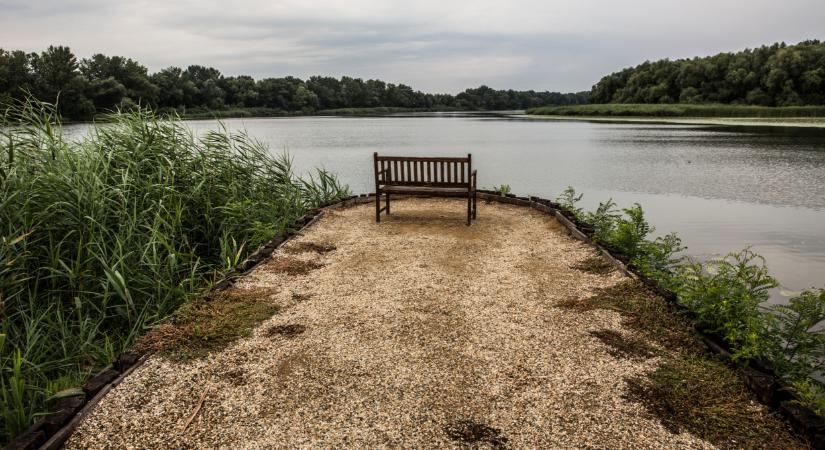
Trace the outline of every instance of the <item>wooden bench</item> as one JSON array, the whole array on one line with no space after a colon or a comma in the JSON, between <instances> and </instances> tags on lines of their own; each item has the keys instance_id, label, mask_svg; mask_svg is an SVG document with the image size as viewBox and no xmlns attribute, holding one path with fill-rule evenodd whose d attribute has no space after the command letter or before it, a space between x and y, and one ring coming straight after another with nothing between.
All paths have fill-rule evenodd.
<instances>
[{"instance_id":1,"label":"wooden bench","mask_svg":"<svg viewBox=\"0 0 825 450\"><path fill-rule=\"evenodd\" d=\"M469 153L466 158L430 157L378 156L377 151L374 155L376 206L376 222L380 222L381 211L390 214L390 194L447 197L467 197L467 226L476 216L476 171L471 169L471 157ZM386 207L381 207L381 194L385 195Z\"/></svg>"}]
</instances>

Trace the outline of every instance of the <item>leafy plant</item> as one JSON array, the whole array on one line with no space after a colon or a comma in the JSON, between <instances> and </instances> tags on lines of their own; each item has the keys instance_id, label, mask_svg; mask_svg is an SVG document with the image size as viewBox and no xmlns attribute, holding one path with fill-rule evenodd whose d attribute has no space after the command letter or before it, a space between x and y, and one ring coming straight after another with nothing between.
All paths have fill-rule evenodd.
<instances>
[{"instance_id":1,"label":"leafy plant","mask_svg":"<svg viewBox=\"0 0 825 450\"><path fill-rule=\"evenodd\" d=\"M506 196L510 194L511 194L511 189L509 185L510 184L503 184L499 186L494 188L494 190L498 195L502 196Z\"/></svg>"},{"instance_id":2,"label":"leafy plant","mask_svg":"<svg viewBox=\"0 0 825 450\"><path fill-rule=\"evenodd\" d=\"M825 415L825 387L820 383L808 377L795 379L791 384L800 400L793 400L793 402L809 408L817 414L821 415Z\"/></svg>"},{"instance_id":3,"label":"leafy plant","mask_svg":"<svg viewBox=\"0 0 825 450\"><path fill-rule=\"evenodd\" d=\"M608 241L611 237L621 216L616 208L616 204L611 198L604 202L600 202L596 210L597 211L581 213L581 219L592 226L594 230L593 240L597 242ZM582 195L575 196L574 190L567 197L573 205L581 199Z\"/></svg>"},{"instance_id":4,"label":"leafy plant","mask_svg":"<svg viewBox=\"0 0 825 450\"><path fill-rule=\"evenodd\" d=\"M643 244L648 235L655 230L646 220L641 206L636 202L632 207L621 210L625 213L626 218L621 218L616 221L615 228L611 233L608 240L609 244L617 250L625 255L631 260L640 257L643 251Z\"/></svg>"},{"instance_id":5,"label":"leafy plant","mask_svg":"<svg viewBox=\"0 0 825 450\"><path fill-rule=\"evenodd\" d=\"M769 275L764 259L749 249L745 249L737 253L730 253L726 257L709 261L705 264L697 263L687 264L681 268L680 275L679 301L696 314L699 322L714 332L720 333L733 349L734 359L746 359L760 356L767 350L768 344L764 338L767 325L765 316L759 306L769 298L769 289L779 286L777 281Z\"/></svg>"},{"instance_id":6,"label":"leafy plant","mask_svg":"<svg viewBox=\"0 0 825 450\"><path fill-rule=\"evenodd\" d=\"M806 291L796 297L791 299L787 305L775 305L771 307L766 335L769 340L770 345L766 353L778 372L789 378L810 377L820 372L825 364L825 332L818 326L825 322L825 290L820 289L815 291Z\"/></svg>"},{"instance_id":7,"label":"leafy plant","mask_svg":"<svg viewBox=\"0 0 825 450\"><path fill-rule=\"evenodd\" d=\"M578 218L582 215L583 210L575 205L583 198L583 194L577 194L576 190L571 186L567 186L560 196L556 197L556 202L563 208Z\"/></svg>"},{"instance_id":8,"label":"leafy plant","mask_svg":"<svg viewBox=\"0 0 825 450\"><path fill-rule=\"evenodd\" d=\"M680 282L673 275L686 260L685 256L680 254L688 248L683 246L681 240L676 233L671 233L664 236L658 237L653 241L642 241L641 248L631 263L643 273L656 281L665 288L671 290L676 290Z\"/></svg>"}]
</instances>

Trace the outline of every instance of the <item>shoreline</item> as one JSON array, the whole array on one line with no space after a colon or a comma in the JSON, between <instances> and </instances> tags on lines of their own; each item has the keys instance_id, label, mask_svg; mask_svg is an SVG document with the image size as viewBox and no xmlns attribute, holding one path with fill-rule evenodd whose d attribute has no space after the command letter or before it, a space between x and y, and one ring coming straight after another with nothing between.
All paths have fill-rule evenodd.
<instances>
[{"instance_id":1,"label":"shoreline","mask_svg":"<svg viewBox=\"0 0 825 450\"><path fill-rule=\"evenodd\" d=\"M781 127L816 128L825 128L825 118L813 118L809 117L791 118L749 117L650 117L628 116L610 116L582 115L578 116L566 115L552 115L524 114L516 117L527 119L557 121L609 122L622 123L671 124L682 125L713 125L736 126Z\"/></svg>"}]
</instances>

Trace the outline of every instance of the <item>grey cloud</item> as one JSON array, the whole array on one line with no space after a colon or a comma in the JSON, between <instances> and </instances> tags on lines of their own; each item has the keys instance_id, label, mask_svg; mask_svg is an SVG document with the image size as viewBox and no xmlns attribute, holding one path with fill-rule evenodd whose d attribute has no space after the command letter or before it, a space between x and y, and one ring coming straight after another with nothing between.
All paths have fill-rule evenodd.
<instances>
[{"instance_id":1,"label":"grey cloud","mask_svg":"<svg viewBox=\"0 0 825 450\"><path fill-rule=\"evenodd\" d=\"M365 0L319 2L239 0L228 5L217 1L164 2L151 0L124 3L98 0L26 1L0 0L0 46L38 52L50 44L69 44L78 56L86 57L96 52L134 57L154 71L169 65L203 64L216 67L226 74L250 74L256 77L292 75L304 77L315 74L346 75L405 83L419 89L440 92L454 92L483 83L502 88L572 91L589 89L601 76L648 59L690 57L772 43L825 37L825 2L810 0L788 0L779 5L769 0L696 0L691 3L662 0L630 0L621 3L603 0L510 1L480 0L466 3L423 0L414 3Z\"/></svg>"}]
</instances>

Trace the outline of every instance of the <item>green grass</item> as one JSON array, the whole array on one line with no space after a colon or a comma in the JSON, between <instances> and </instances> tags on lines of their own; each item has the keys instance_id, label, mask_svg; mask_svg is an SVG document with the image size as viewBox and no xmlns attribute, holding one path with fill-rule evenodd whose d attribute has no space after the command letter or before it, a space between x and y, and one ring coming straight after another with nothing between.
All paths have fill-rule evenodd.
<instances>
[{"instance_id":1,"label":"green grass","mask_svg":"<svg viewBox=\"0 0 825 450\"><path fill-rule=\"evenodd\" d=\"M749 118L802 118L825 117L825 106L763 107L759 106L716 104L586 104L588 105L550 106L528 109L525 113L533 115L586 116L632 117L726 117Z\"/></svg>"},{"instance_id":2,"label":"green grass","mask_svg":"<svg viewBox=\"0 0 825 450\"><path fill-rule=\"evenodd\" d=\"M189 120L235 118L272 117L284 117L330 115L335 116L365 116L420 112L457 111L457 108L414 108L392 107L344 108L298 111L287 111L280 109L257 107L236 107L238 108L215 109L192 108L175 110L160 110L161 115L172 115Z\"/></svg>"},{"instance_id":3,"label":"green grass","mask_svg":"<svg viewBox=\"0 0 825 450\"><path fill-rule=\"evenodd\" d=\"M164 110L160 111L161 115L166 114L172 114L184 119L196 120L203 119L238 118L265 117L285 117L297 115L301 115L301 112L290 112L279 109L259 107L250 107L246 108L209 109L199 108L189 108L185 110Z\"/></svg>"},{"instance_id":4,"label":"green grass","mask_svg":"<svg viewBox=\"0 0 825 450\"><path fill-rule=\"evenodd\" d=\"M333 115L348 116L371 115L379 115L403 113L428 112L439 112L460 111L460 108L448 108L444 107L424 108L385 107L372 107L368 108L348 108L326 109L315 111L312 115Z\"/></svg>"},{"instance_id":5,"label":"green grass","mask_svg":"<svg viewBox=\"0 0 825 450\"><path fill-rule=\"evenodd\" d=\"M105 126L93 126L89 136L80 141L64 139L53 106L31 101L10 107L0 115L0 417L0 445L18 433L49 408L50 397L61 390L77 386L92 372L104 366L142 334L184 304L199 297L203 290L267 239L272 238L309 209L349 194L331 174L321 171L308 180L294 177L288 155L272 156L267 147L246 134L221 130L196 137L177 120L162 120L146 110L107 116ZM249 313L255 317L272 312L253 309Z\"/></svg>"}]
</instances>

